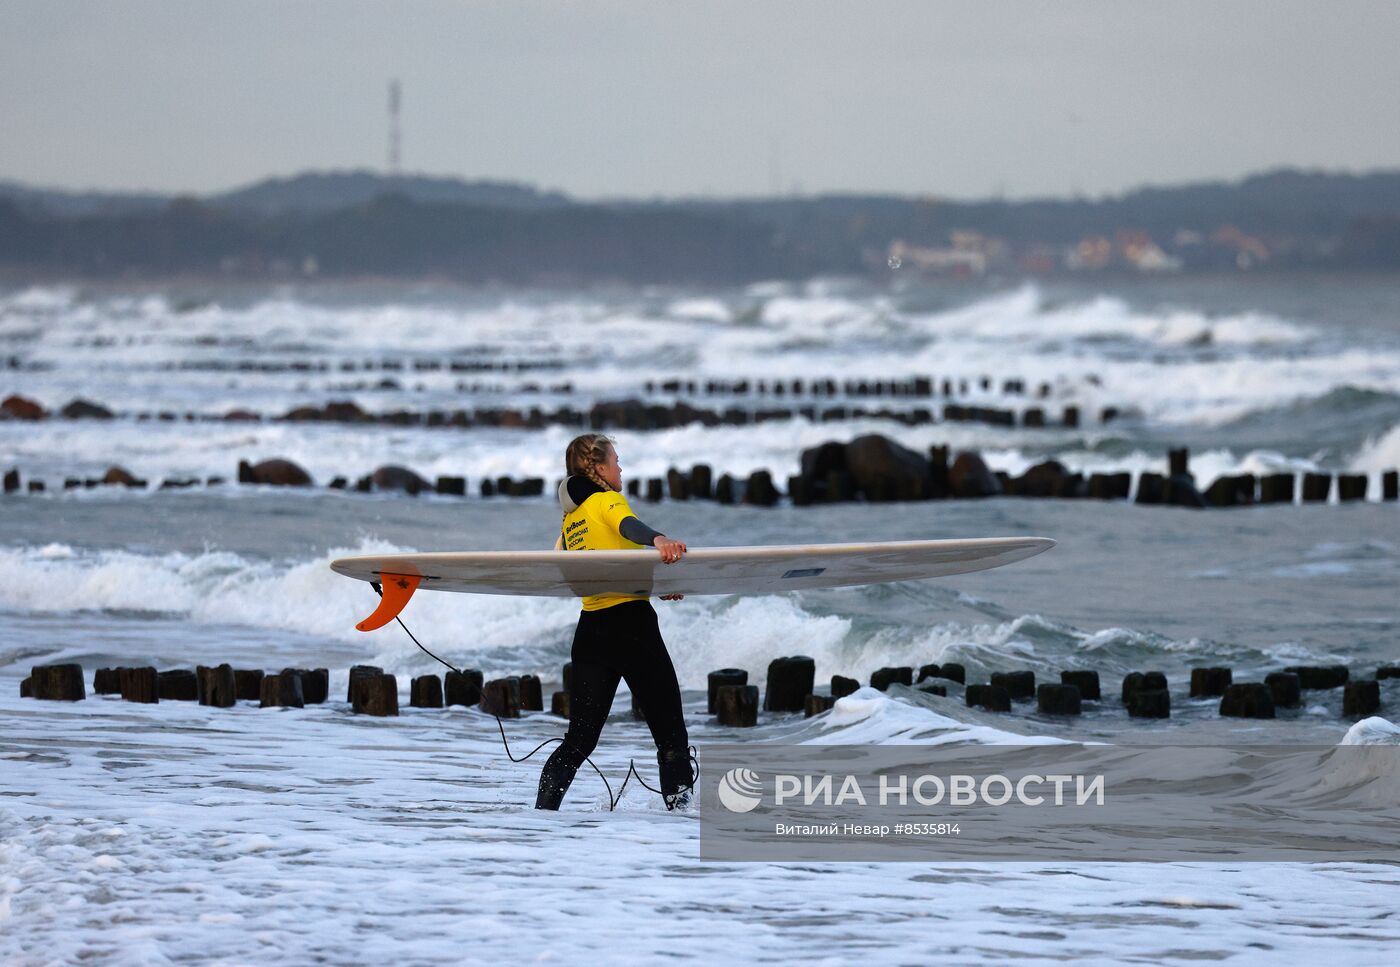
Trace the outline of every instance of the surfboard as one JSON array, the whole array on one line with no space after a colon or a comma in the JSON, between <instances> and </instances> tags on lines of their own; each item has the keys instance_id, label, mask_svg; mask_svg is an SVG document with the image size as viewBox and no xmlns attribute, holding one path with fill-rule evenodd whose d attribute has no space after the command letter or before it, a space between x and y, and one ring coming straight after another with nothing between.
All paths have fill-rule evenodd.
<instances>
[{"instance_id":1,"label":"surfboard","mask_svg":"<svg viewBox=\"0 0 1400 967\"><path fill-rule=\"evenodd\" d=\"M935 578L996 568L1029 558L1053 547L1056 541L1041 537L992 538L859 543L693 548L676 564L664 564L654 549L610 551L504 551L353 556L332 561L329 567L345 576L382 585L383 597L376 612L355 627L367 632L393 621L417 589L505 595L576 597L609 592L646 595L771 593Z\"/></svg>"}]
</instances>

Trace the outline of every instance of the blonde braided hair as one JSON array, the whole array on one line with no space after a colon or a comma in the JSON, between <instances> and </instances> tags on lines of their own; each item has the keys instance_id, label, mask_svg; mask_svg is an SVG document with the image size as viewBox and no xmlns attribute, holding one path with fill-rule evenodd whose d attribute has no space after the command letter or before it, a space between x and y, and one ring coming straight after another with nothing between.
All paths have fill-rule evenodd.
<instances>
[{"instance_id":1,"label":"blonde braided hair","mask_svg":"<svg viewBox=\"0 0 1400 967\"><path fill-rule=\"evenodd\" d=\"M584 475L604 490L612 490L611 486L600 477L597 471L597 467L608 460L608 450L614 446L614 441L605 434L597 433L579 435L571 441L566 449L565 464L567 475Z\"/></svg>"}]
</instances>

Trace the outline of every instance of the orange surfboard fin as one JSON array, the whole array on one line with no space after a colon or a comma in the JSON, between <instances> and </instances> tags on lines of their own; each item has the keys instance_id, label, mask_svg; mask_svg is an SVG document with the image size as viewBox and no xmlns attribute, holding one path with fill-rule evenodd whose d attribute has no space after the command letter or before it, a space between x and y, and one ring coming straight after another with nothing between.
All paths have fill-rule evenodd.
<instances>
[{"instance_id":1,"label":"orange surfboard fin","mask_svg":"<svg viewBox=\"0 0 1400 967\"><path fill-rule=\"evenodd\" d=\"M385 625L396 618L407 604L421 582L421 576L381 573L382 594L379 604L372 614L357 624L356 628L363 632L373 631Z\"/></svg>"}]
</instances>

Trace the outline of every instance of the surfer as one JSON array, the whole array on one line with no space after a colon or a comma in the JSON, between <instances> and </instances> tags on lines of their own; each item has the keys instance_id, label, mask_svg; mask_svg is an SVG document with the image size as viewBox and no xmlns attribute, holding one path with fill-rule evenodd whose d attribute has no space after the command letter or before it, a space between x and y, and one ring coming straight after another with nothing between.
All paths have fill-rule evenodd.
<instances>
[{"instance_id":1,"label":"surfer","mask_svg":"<svg viewBox=\"0 0 1400 967\"><path fill-rule=\"evenodd\" d=\"M657 748L661 791L668 810L687 803L695 781L677 676L658 626L657 615L645 594L604 593L584 597L571 651L570 718L567 733L542 770L535 808L557 810L580 765L593 751L610 710L620 678L625 679L644 715ZM634 515L623 493L619 456L610 437L597 433L580 435L569 444L565 457L567 476L557 491L563 515L557 549L573 551L656 548L666 564L678 562L686 552L686 545L647 526Z\"/></svg>"}]
</instances>

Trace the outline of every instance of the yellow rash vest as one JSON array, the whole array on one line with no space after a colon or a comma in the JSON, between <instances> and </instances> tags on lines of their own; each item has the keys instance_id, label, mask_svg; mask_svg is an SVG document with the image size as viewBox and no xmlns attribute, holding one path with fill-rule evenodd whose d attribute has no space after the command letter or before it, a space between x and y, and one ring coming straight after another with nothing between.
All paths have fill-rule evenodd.
<instances>
[{"instance_id":1,"label":"yellow rash vest","mask_svg":"<svg viewBox=\"0 0 1400 967\"><path fill-rule=\"evenodd\" d=\"M640 522L635 516L625 496L615 491L605 490L586 477L575 474L562 482L558 494L563 514L561 525L562 547L568 551L643 549L651 545L658 533ZM629 601L647 600L647 595L606 593L582 597L582 608L586 611L596 611ZM645 540L646 544L631 539L623 533Z\"/></svg>"}]
</instances>

